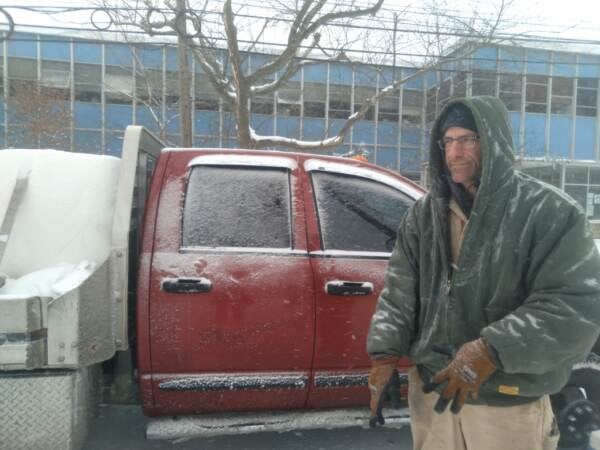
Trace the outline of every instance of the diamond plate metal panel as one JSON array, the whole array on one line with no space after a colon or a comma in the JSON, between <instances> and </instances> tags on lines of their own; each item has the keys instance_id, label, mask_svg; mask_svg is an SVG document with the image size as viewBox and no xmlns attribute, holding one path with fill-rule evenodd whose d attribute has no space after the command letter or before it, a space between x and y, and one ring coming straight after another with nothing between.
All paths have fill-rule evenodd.
<instances>
[{"instance_id":1,"label":"diamond plate metal panel","mask_svg":"<svg viewBox=\"0 0 600 450\"><path fill-rule=\"evenodd\" d=\"M3 414L0 418L0 450L79 450L84 441L92 411L93 397L93 388L95 384L96 370L91 367L74 371L18 372L11 372L0 374L0 410Z\"/></svg>"}]
</instances>

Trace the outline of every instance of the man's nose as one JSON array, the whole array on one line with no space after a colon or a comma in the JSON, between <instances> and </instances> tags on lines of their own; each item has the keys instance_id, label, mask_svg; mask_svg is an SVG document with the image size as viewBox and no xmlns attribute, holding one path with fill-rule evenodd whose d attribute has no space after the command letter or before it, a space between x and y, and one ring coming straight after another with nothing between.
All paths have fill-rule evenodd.
<instances>
[{"instance_id":1,"label":"man's nose","mask_svg":"<svg viewBox=\"0 0 600 450\"><path fill-rule=\"evenodd\" d=\"M446 144L445 149L446 153L454 156L456 155L460 155L463 153L464 149L462 145L456 140L454 140Z\"/></svg>"}]
</instances>

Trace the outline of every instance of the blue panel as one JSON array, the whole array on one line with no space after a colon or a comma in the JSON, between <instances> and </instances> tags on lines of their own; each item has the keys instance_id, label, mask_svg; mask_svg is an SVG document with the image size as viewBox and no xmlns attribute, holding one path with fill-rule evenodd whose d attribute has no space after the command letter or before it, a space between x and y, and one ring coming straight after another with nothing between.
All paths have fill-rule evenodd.
<instances>
[{"instance_id":1,"label":"blue panel","mask_svg":"<svg viewBox=\"0 0 600 450\"><path fill-rule=\"evenodd\" d=\"M428 71L426 75L427 87L430 88L434 86L437 86L438 82L436 71Z\"/></svg>"},{"instance_id":2,"label":"blue panel","mask_svg":"<svg viewBox=\"0 0 600 450\"><path fill-rule=\"evenodd\" d=\"M70 52L69 43L65 42L63 37L60 42L56 42L51 38L45 36L41 42L41 53L43 59L56 60L70 62Z\"/></svg>"},{"instance_id":3,"label":"blue panel","mask_svg":"<svg viewBox=\"0 0 600 450\"><path fill-rule=\"evenodd\" d=\"M420 172L421 168L420 150L416 148L402 148L400 152L400 169L403 171L407 171Z\"/></svg>"},{"instance_id":4,"label":"blue panel","mask_svg":"<svg viewBox=\"0 0 600 450\"><path fill-rule=\"evenodd\" d=\"M330 63L330 84L343 85L352 85L352 68L350 65L341 63Z\"/></svg>"},{"instance_id":5,"label":"blue panel","mask_svg":"<svg viewBox=\"0 0 600 450\"><path fill-rule=\"evenodd\" d=\"M129 45L123 44L105 44L106 63L110 65L132 67L132 50Z\"/></svg>"},{"instance_id":6,"label":"blue panel","mask_svg":"<svg viewBox=\"0 0 600 450\"><path fill-rule=\"evenodd\" d=\"M378 147L376 151L376 164L393 170L397 170L397 159L398 153L396 148L388 147Z\"/></svg>"},{"instance_id":7,"label":"blue panel","mask_svg":"<svg viewBox=\"0 0 600 450\"><path fill-rule=\"evenodd\" d=\"M516 153L521 145L520 140L521 113L509 112L509 117L510 125L512 130L512 134L514 149Z\"/></svg>"},{"instance_id":8,"label":"blue panel","mask_svg":"<svg viewBox=\"0 0 600 450\"><path fill-rule=\"evenodd\" d=\"M320 64L313 64L303 67L304 73L304 82L321 82L325 84L327 75L327 67L325 62Z\"/></svg>"},{"instance_id":9,"label":"blue panel","mask_svg":"<svg viewBox=\"0 0 600 450\"><path fill-rule=\"evenodd\" d=\"M532 74L541 74L548 75L550 67L549 60L550 62L550 53L547 51L539 50L535 50L529 49L527 53L527 73Z\"/></svg>"},{"instance_id":10,"label":"blue panel","mask_svg":"<svg viewBox=\"0 0 600 450\"><path fill-rule=\"evenodd\" d=\"M227 112L223 114L223 136L236 137L236 122L235 117L233 113Z\"/></svg>"},{"instance_id":11,"label":"blue panel","mask_svg":"<svg viewBox=\"0 0 600 450\"><path fill-rule=\"evenodd\" d=\"M370 121L361 121L354 125L353 138L353 143L360 143L368 145L372 145L374 142L374 122Z\"/></svg>"},{"instance_id":12,"label":"blue panel","mask_svg":"<svg viewBox=\"0 0 600 450\"><path fill-rule=\"evenodd\" d=\"M213 111L195 110L195 133L205 135L219 135L219 111Z\"/></svg>"},{"instance_id":13,"label":"blue panel","mask_svg":"<svg viewBox=\"0 0 600 450\"><path fill-rule=\"evenodd\" d=\"M4 125L5 113L4 115L5 106L5 102L2 100L0 100L0 126L2 126ZM1 139L0 142L0 148L3 144L3 142Z\"/></svg>"},{"instance_id":14,"label":"blue panel","mask_svg":"<svg viewBox=\"0 0 600 450\"><path fill-rule=\"evenodd\" d=\"M250 55L251 61L251 67L253 71L257 70L259 68L271 60L272 60L273 56L261 54L253 53Z\"/></svg>"},{"instance_id":15,"label":"blue panel","mask_svg":"<svg viewBox=\"0 0 600 450\"><path fill-rule=\"evenodd\" d=\"M575 149L574 158L577 160L595 160L595 145L597 129L596 128L596 119L592 117L576 117L576 124Z\"/></svg>"},{"instance_id":16,"label":"blue panel","mask_svg":"<svg viewBox=\"0 0 600 450\"><path fill-rule=\"evenodd\" d=\"M223 148L240 148L236 139L234 138L230 138L232 139L223 139Z\"/></svg>"},{"instance_id":17,"label":"blue panel","mask_svg":"<svg viewBox=\"0 0 600 450\"><path fill-rule=\"evenodd\" d=\"M195 147L206 148L219 148L219 140L218 136L199 136L195 135L194 138L193 144Z\"/></svg>"},{"instance_id":18,"label":"blue panel","mask_svg":"<svg viewBox=\"0 0 600 450\"><path fill-rule=\"evenodd\" d=\"M128 105L112 104L107 104L105 113L106 121L106 129L122 130L128 125L132 124L133 118L133 111L132 106Z\"/></svg>"},{"instance_id":19,"label":"blue panel","mask_svg":"<svg viewBox=\"0 0 600 450\"><path fill-rule=\"evenodd\" d=\"M511 48L501 47L499 55L499 70L502 72L511 72L522 73L524 69L524 63L525 53L523 49L517 48Z\"/></svg>"},{"instance_id":20,"label":"blue panel","mask_svg":"<svg viewBox=\"0 0 600 450\"><path fill-rule=\"evenodd\" d=\"M178 69L178 59L177 48L175 47L169 46L167 47L166 48L166 69L172 71L177 71Z\"/></svg>"},{"instance_id":21,"label":"blue panel","mask_svg":"<svg viewBox=\"0 0 600 450\"><path fill-rule=\"evenodd\" d=\"M389 145L394 146L398 144L398 123L387 122L378 122L378 145Z\"/></svg>"},{"instance_id":22,"label":"blue panel","mask_svg":"<svg viewBox=\"0 0 600 450\"><path fill-rule=\"evenodd\" d=\"M415 89L420 91L423 89L423 85L424 75L419 75L403 84L405 89ZM418 70L415 69L407 68L403 68L402 78L404 78L413 74Z\"/></svg>"},{"instance_id":23,"label":"blue panel","mask_svg":"<svg viewBox=\"0 0 600 450\"><path fill-rule=\"evenodd\" d=\"M74 143L75 151L78 152L101 154L103 153L102 148L101 141L101 132L97 131L89 131L75 130L74 135Z\"/></svg>"},{"instance_id":24,"label":"blue panel","mask_svg":"<svg viewBox=\"0 0 600 450\"><path fill-rule=\"evenodd\" d=\"M5 146L5 130L4 126L0 126L0 148L4 148Z\"/></svg>"},{"instance_id":25,"label":"blue panel","mask_svg":"<svg viewBox=\"0 0 600 450\"><path fill-rule=\"evenodd\" d=\"M155 133L159 133L159 127L157 121L155 120L151 110L145 106L138 106L136 110L136 118L135 122L137 125L141 125L147 128L151 131ZM154 111L160 119L161 114L160 109L157 109Z\"/></svg>"},{"instance_id":26,"label":"blue panel","mask_svg":"<svg viewBox=\"0 0 600 450\"><path fill-rule=\"evenodd\" d=\"M144 68L149 69L162 69L162 65L163 57L162 48L154 46L143 46L138 48L138 56Z\"/></svg>"},{"instance_id":27,"label":"blue panel","mask_svg":"<svg viewBox=\"0 0 600 450\"><path fill-rule=\"evenodd\" d=\"M300 134L300 121L298 117L291 117L279 116L276 118L277 122L277 135L292 138L299 138Z\"/></svg>"},{"instance_id":28,"label":"blue panel","mask_svg":"<svg viewBox=\"0 0 600 450\"><path fill-rule=\"evenodd\" d=\"M391 84L400 78L402 74L402 68L398 67L395 68L391 67L384 67L381 73L380 78L380 87L385 87Z\"/></svg>"},{"instance_id":29,"label":"blue panel","mask_svg":"<svg viewBox=\"0 0 600 450\"><path fill-rule=\"evenodd\" d=\"M37 38L34 34L16 33L11 36L8 42L8 56L22 57L29 58L37 58Z\"/></svg>"},{"instance_id":30,"label":"blue panel","mask_svg":"<svg viewBox=\"0 0 600 450\"><path fill-rule=\"evenodd\" d=\"M554 60L553 75L559 76L574 77L575 75L576 58L574 54L564 53L554 53Z\"/></svg>"},{"instance_id":31,"label":"blue panel","mask_svg":"<svg viewBox=\"0 0 600 450\"><path fill-rule=\"evenodd\" d=\"M536 157L541 157L545 156L545 150L544 146L545 136L545 124L546 122L545 115L532 113L525 113L525 156Z\"/></svg>"},{"instance_id":32,"label":"blue panel","mask_svg":"<svg viewBox=\"0 0 600 450\"><path fill-rule=\"evenodd\" d=\"M330 119L329 122L329 128L328 137L331 137L337 135L343 126L346 122L346 120L344 119ZM349 142L350 138L350 130L348 130L345 135L344 138L344 142Z\"/></svg>"},{"instance_id":33,"label":"blue panel","mask_svg":"<svg viewBox=\"0 0 600 450\"><path fill-rule=\"evenodd\" d=\"M416 127L403 127L402 132L401 141L402 145L415 146L421 146L421 129Z\"/></svg>"},{"instance_id":34,"label":"blue panel","mask_svg":"<svg viewBox=\"0 0 600 450\"><path fill-rule=\"evenodd\" d=\"M166 108L166 118L165 123L167 132L169 133L180 134L180 126L181 122L179 110L178 108Z\"/></svg>"},{"instance_id":35,"label":"blue panel","mask_svg":"<svg viewBox=\"0 0 600 450\"><path fill-rule=\"evenodd\" d=\"M481 48L476 51L473 56L473 69L491 70L496 70L497 49L493 47L488 47L486 48Z\"/></svg>"},{"instance_id":36,"label":"blue panel","mask_svg":"<svg viewBox=\"0 0 600 450\"><path fill-rule=\"evenodd\" d=\"M567 116L552 115L550 123L550 135L549 152L551 157L557 157L568 158L570 154L572 131L572 121L571 117Z\"/></svg>"},{"instance_id":37,"label":"blue panel","mask_svg":"<svg viewBox=\"0 0 600 450\"><path fill-rule=\"evenodd\" d=\"M260 135L273 135L273 123L274 121L273 116L269 115L259 114L251 114L250 123L254 130ZM278 134L281 135L282 131L278 128Z\"/></svg>"},{"instance_id":38,"label":"blue panel","mask_svg":"<svg viewBox=\"0 0 600 450\"><path fill-rule=\"evenodd\" d=\"M102 114L101 105L97 103L80 102L76 101L74 105L74 122L76 128L93 128L100 129L102 126Z\"/></svg>"},{"instance_id":39,"label":"blue panel","mask_svg":"<svg viewBox=\"0 0 600 450\"><path fill-rule=\"evenodd\" d=\"M325 123L324 119L318 118L303 118L303 139L308 140L318 140L323 139L325 131Z\"/></svg>"},{"instance_id":40,"label":"blue panel","mask_svg":"<svg viewBox=\"0 0 600 450\"><path fill-rule=\"evenodd\" d=\"M94 43L90 43L74 42L74 56L75 62L82 63L87 63L100 64L101 58L101 45Z\"/></svg>"},{"instance_id":41,"label":"blue panel","mask_svg":"<svg viewBox=\"0 0 600 450\"><path fill-rule=\"evenodd\" d=\"M105 154L120 157L122 152L123 138L123 132L119 133L106 133L106 147Z\"/></svg>"},{"instance_id":42,"label":"blue panel","mask_svg":"<svg viewBox=\"0 0 600 450\"><path fill-rule=\"evenodd\" d=\"M355 85L369 86L371 87L376 86L377 80L377 70L375 67L366 65L356 65L355 68Z\"/></svg>"},{"instance_id":43,"label":"blue panel","mask_svg":"<svg viewBox=\"0 0 600 450\"><path fill-rule=\"evenodd\" d=\"M600 59L598 56L586 55L580 55L579 60L579 76L582 77L596 78L600 78Z\"/></svg>"}]
</instances>

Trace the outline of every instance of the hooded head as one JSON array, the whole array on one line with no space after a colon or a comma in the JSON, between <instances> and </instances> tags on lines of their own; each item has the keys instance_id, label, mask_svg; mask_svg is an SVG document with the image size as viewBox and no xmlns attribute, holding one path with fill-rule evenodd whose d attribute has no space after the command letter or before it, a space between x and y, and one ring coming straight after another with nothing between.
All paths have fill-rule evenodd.
<instances>
[{"instance_id":1,"label":"hooded head","mask_svg":"<svg viewBox=\"0 0 600 450\"><path fill-rule=\"evenodd\" d=\"M460 127L471 131L477 134L477 127L473 115L468 107L461 103L455 103L445 110L445 116L440 116L441 124L441 133L442 137L449 128L454 127Z\"/></svg>"},{"instance_id":2,"label":"hooded head","mask_svg":"<svg viewBox=\"0 0 600 450\"><path fill-rule=\"evenodd\" d=\"M499 188L513 172L514 153L511 133L506 109L500 100L494 97L481 96L464 99L459 99L449 102L437 118L432 129L430 148L430 172L432 183L431 191L434 196L448 198L452 195L457 199L468 215L472 203L472 199L467 198L467 205L461 204L461 198L468 197L462 185L453 181L447 165L445 152L440 148L439 141L446 135L455 139L463 135L478 136L478 149L480 153L480 166L476 182L477 188L477 198L486 197ZM457 145L456 141L450 145Z\"/></svg>"}]
</instances>

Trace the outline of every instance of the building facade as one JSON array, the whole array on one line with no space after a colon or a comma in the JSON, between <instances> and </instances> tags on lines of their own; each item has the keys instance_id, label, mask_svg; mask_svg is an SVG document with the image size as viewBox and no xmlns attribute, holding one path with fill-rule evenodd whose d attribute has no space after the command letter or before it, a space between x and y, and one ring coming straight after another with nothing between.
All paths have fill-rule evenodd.
<instances>
[{"instance_id":1,"label":"building facade","mask_svg":"<svg viewBox=\"0 0 600 450\"><path fill-rule=\"evenodd\" d=\"M600 219L600 99L598 94L600 74L600 49L520 47L522 46L489 46L410 81L374 106L350 131L343 146L332 150L333 155L361 152L371 161L419 180L428 150L428 129L436 115L447 101L456 97L479 95L497 95L508 108L519 162L525 170L565 190L585 207L591 219ZM50 147L76 151L119 155L124 128L130 124L142 124L173 146L179 145L177 50L171 46L87 40L58 34L17 33L1 44L0 121L0 145L6 147ZM344 62L324 62L303 67L286 86L273 95L254 98L251 102L251 123L259 134L318 140L338 131L347 117L359 108L363 101L398 78L415 72L412 68L381 66ZM237 147L233 114L212 89L202 70L192 59L193 139L195 147ZM259 67L270 55L253 53L244 55L248 68Z\"/></svg>"}]
</instances>

